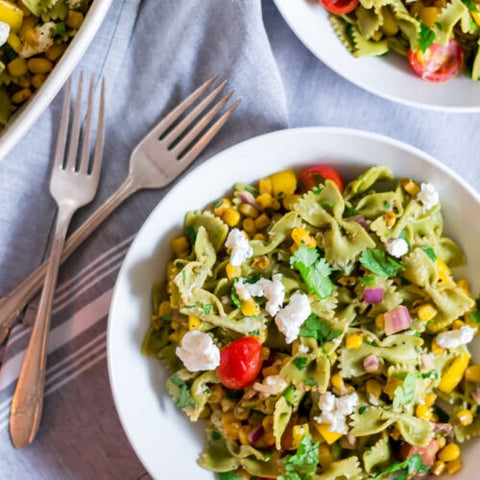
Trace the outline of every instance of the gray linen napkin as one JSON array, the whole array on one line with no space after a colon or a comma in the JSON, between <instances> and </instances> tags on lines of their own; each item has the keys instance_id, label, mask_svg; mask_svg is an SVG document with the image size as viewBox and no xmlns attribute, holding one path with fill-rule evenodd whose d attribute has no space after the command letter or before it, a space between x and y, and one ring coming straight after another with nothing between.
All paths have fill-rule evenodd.
<instances>
[{"instance_id":1,"label":"gray linen napkin","mask_svg":"<svg viewBox=\"0 0 480 480\"><path fill-rule=\"evenodd\" d=\"M105 72L108 78L108 123L104 165L99 191L95 202L78 213L73 220L72 231L112 193L126 176L130 151L152 125L203 81L217 71L242 100L242 104L224 129L195 164L239 141L277 129L308 125L333 125L363 128L393 136L430 152L465 176L476 188L480 188L480 170L475 155L478 150L476 135L480 125L479 115L440 114L404 107L376 97L359 89L336 75L310 54L288 28L271 1L237 0L143 0L136 18L137 1L115 0L108 19L79 68L86 71ZM128 479L141 477L143 469L127 442L115 413L108 384L105 356L105 328L111 293L120 264L133 237L149 213L167 191L140 191L116 211L62 268L56 295L48 361L45 407L41 428L34 444L22 452L14 450L8 439L8 418L9 404L28 339L28 328L20 325L13 330L4 354L0 378L0 478L69 479ZM44 258L55 213L48 191L51 152L61 104L60 96L20 144L0 165L0 259L0 294L5 294L28 274ZM25 318L27 322L32 318L36 305L34 301Z\"/></svg>"}]
</instances>

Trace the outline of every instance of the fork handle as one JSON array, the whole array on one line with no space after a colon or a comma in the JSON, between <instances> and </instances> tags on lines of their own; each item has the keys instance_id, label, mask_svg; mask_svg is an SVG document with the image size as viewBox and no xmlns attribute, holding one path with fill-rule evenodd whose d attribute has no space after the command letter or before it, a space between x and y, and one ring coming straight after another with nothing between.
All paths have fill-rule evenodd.
<instances>
[{"instance_id":1,"label":"fork handle","mask_svg":"<svg viewBox=\"0 0 480 480\"><path fill-rule=\"evenodd\" d=\"M35 295L43 283L47 269L47 260L38 267L20 284L6 296L0 300L0 344L4 341L10 329L16 321L20 313L27 304L30 299ZM61 259L62 264L85 240L117 207L131 195L138 190L138 187L130 174L124 182L68 239L66 240Z\"/></svg>"},{"instance_id":2,"label":"fork handle","mask_svg":"<svg viewBox=\"0 0 480 480\"><path fill-rule=\"evenodd\" d=\"M13 396L10 417L10 431L13 444L18 448L22 448L31 443L35 436L39 426L42 412L48 340L48 333L50 328L51 314L55 287L67 230L71 218L76 208L70 204L65 203L59 207L50 256L47 262L45 281L37 314L28 346L15 391Z\"/></svg>"}]
</instances>

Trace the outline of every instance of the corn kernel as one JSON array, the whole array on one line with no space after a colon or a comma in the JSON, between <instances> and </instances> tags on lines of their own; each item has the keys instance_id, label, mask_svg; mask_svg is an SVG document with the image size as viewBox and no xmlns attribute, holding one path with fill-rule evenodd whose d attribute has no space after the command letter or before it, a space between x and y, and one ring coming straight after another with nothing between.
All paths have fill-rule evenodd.
<instances>
[{"instance_id":1,"label":"corn kernel","mask_svg":"<svg viewBox=\"0 0 480 480\"><path fill-rule=\"evenodd\" d=\"M431 469L430 468L430 473L436 476L438 476L442 475L446 468L446 466L445 462L440 461L436 461L433 465Z\"/></svg>"},{"instance_id":2,"label":"corn kernel","mask_svg":"<svg viewBox=\"0 0 480 480\"><path fill-rule=\"evenodd\" d=\"M24 33L24 37L26 44L27 44L33 47L37 46L39 42L39 39L37 33L34 28L27 28Z\"/></svg>"},{"instance_id":3,"label":"corn kernel","mask_svg":"<svg viewBox=\"0 0 480 480\"><path fill-rule=\"evenodd\" d=\"M273 196L277 198L286 196L294 193L297 185L297 181L295 173L292 169L288 169L272 174L270 177L272 188Z\"/></svg>"},{"instance_id":4,"label":"corn kernel","mask_svg":"<svg viewBox=\"0 0 480 480\"><path fill-rule=\"evenodd\" d=\"M324 469L328 469L333 460L331 450L328 444L326 443L322 443L319 445L318 452L318 460L323 470Z\"/></svg>"},{"instance_id":5,"label":"corn kernel","mask_svg":"<svg viewBox=\"0 0 480 480\"><path fill-rule=\"evenodd\" d=\"M414 197L419 193L420 189L417 183L410 179L406 178L405 178L401 180L401 184L404 190L412 196Z\"/></svg>"},{"instance_id":6,"label":"corn kernel","mask_svg":"<svg viewBox=\"0 0 480 480\"><path fill-rule=\"evenodd\" d=\"M242 203L239 208L239 211L246 217L248 217L254 219L258 217L259 213L257 209L251 205L247 203Z\"/></svg>"},{"instance_id":7,"label":"corn kernel","mask_svg":"<svg viewBox=\"0 0 480 480\"><path fill-rule=\"evenodd\" d=\"M67 15L65 22L68 27L72 29L78 29L81 25L83 22L84 17L82 13L74 10L70 10Z\"/></svg>"},{"instance_id":8,"label":"corn kernel","mask_svg":"<svg viewBox=\"0 0 480 480\"><path fill-rule=\"evenodd\" d=\"M256 269L257 270L264 270L268 268L270 263L269 259L266 255L262 255L260 256L255 256L252 260L252 267Z\"/></svg>"},{"instance_id":9,"label":"corn kernel","mask_svg":"<svg viewBox=\"0 0 480 480\"><path fill-rule=\"evenodd\" d=\"M42 86L46 79L46 74L40 73L32 76L31 80L31 84L35 89L39 89Z\"/></svg>"},{"instance_id":10,"label":"corn kernel","mask_svg":"<svg viewBox=\"0 0 480 480\"><path fill-rule=\"evenodd\" d=\"M336 373L331 376L330 380L332 387L338 389L336 390L342 391L345 386L344 381L340 374L338 373Z\"/></svg>"},{"instance_id":11,"label":"corn kernel","mask_svg":"<svg viewBox=\"0 0 480 480\"><path fill-rule=\"evenodd\" d=\"M456 420L460 425L465 426L472 424L473 420L473 416L471 411L466 409L460 410L462 411L457 412L455 416Z\"/></svg>"},{"instance_id":12,"label":"corn kernel","mask_svg":"<svg viewBox=\"0 0 480 480\"><path fill-rule=\"evenodd\" d=\"M374 379L370 379L366 382L365 386L367 393L371 395L375 398L378 399L380 396L382 392L382 385L378 380Z\"/></svg>"},{"instance_id":13,"label":"corn kernel","mask_svg":"<svg viewBox=\"0 0 480 480\"><path fill-rule=\"evenodd\" d=\"M263 241L265 240L265 235L261 233L256 233L253 237L254 240L258 240Z\"/></svg>"},{"instance_id":14,"label":"corn kernel","mask_svg":"<svg viewBox=\"0 0 480 480\"><path fill-rule=\"evenodd\" d=\"M357 278L353 276L343 276L338 279L338 283L343 286L353 286L357 284Z\"/></svg>"},{"instance_id":15,"label":"corn kernel","mask_svg":"<svg viewBox=\"0 0 480 480\"><path fill-rule=\"evenodd\" d=\"M257 196L255 200L262 208L270 208L273 202L273 197L269 194L271 193L262 193Z\"/></svg>"},{"instance_id":16,"label":"corn kernel","mask_svg":"<svg viewBox=\"0 0 480 480\"><path fill-rule=\"evenodd\" d=\"M27 65L27 61L24 58L18 57L8 63L7 68L10 75L14 77L19 77L26 74L28 71Z\"/></svg>"},{"instance_id":17,"label":"corn kernel","mask_svg":"<svg viewBox=\"0 0 480 480\"><path fill-rule=\"evenodd\" d=\"M378 30L371 35L372 40L377 41L381 40L382 36L383 36L383 32L380 30Z\"/></svg>"},{"instance_id":18,"label":"corn kernel","mask_svg":"<svg viewBox=\"0 0 480 480\"><path fill-rule=\"evenodd\" d=\"M378 315L377 315L375 319L375 324L376 328L380 330L384 330L385 326L385 322L384 315L382 314Z\"/></svg>"},{"instance_id":19,"label":"corn kernel","mask_svg":"<svg viewBox=\"0 0 480 480\"><path fill-rule=\"evenodd\" d=\"M282 202L285 209L290 211L293 210L294 206L299 200L301 196L297 194L292 194L284 196Z\"/></svg>"},{"instance_id":20,"label":"corn kernel","mask_svg":"<svg viewBox=\"0 0 480 480\"><path fill-rule=\"evenodd\" d=\"M292 433L292 446L295 450L296 449L298 448L304 436L310 434L309 426L307 422L305 424L293 426Z\"/></svg>"},{"instance_id":21,"label":"corn kernel","mask_svg":"<svg viewBox=\"0 0 480 480\"><path fill-rule=\"evenodd\" d=\"M442 355L444 351L444 348L437 345L435 337L432 341L431 347L432 353L434 353L436 355Z\"/></svg>"},{"instance_id":22,"label":"corn kernel","mask_svg":"<svg viewBox=\"0 0 480 480\"><path fill-rule=\"evenodd\" d=\"M425 405L427 405L429 407L433 406L437 398L437 395L433 393L428 393L425 397Z\"/></svg>"},{"instance_id":23,"label":"corn kernel","mask_svg":"<svg viewBox=\"0 0 480 480\"><path fill-rule=\"evenodd\" d=\"M451 327L453 330L457 330L460 329L466 325L463 321L457 319L452 323Z\"/></svg>"},{"instance_id":24,"label":"corn kernel","mask_svg":"<svg viewBox=\"0 0 480 480\"><path fill-rule=\"evenodd\" d=\"M241 276L241 271L239 267L235 266L234 266L229 263L229 264L226 265L226 270L227 278L231 281L235 278L237 278Z\"/></svg>"},{"instance_id":25,"label":"corn kernel","mask_svg":"<svg viewBox=\"0 0 480 480\"><path fill-rule=\"evenodd\" d=\"M277 375L279 372L279 366L277 365L271 365L262 369L262 374L264 378L269 377L267 376Z\"/></svg>"},{"instance_id":26,"label":"corn kernel","mask_svg":"<svg viewBox=\"0 0 480 480\"><path fill-rule=\"evenodd\" d=\"M336 432L331 432L329 429L330 424L321 423L323 424L317 424L316 422L315 426L318 431L323 438L328 444L328 445L332 445L334 443L340 438L341 438L343 434Z\"/></svg>"},{"instance_id":27,"label":"corn kernel","mask_svg":"<svg viewBox=\"0 0 480 480\"><path fill-rule=\"evenodd\" d=\"M239 440L242 445L250 445L249 438L249 436L252 430L252 426L242 426L239 431Z\"/></svg>"},{"instance_id":28,"label":"corn kernel","mask_svg":"<svg viewBox=\"0 0 480 480\"><path fill-rule=\"evenodd\" d=\"M19 38L16 34L12 33L10 33L8 37L7 42L13 50L17 53L19 53L22 48L22 46L21 42Z\"/></svg>"},{"instance_id":29,"label":"corn kernel","mask_svg":"<svg viewBox=\"0 0 480 480\"><path fill-rule=\"evenodd\" d=\"M20 90L13 95L12 95L11 99L14 104L19 104L24 102L29 99L32 95L31 89L25 88L21 90Z\"/></svg>"},{"instance_id":30,"label":"corn kernel","mask_svg":"<svg viewBox=\"0 0 480 480\"><path fill-rule=\"evenodd\" d=\"M203 322L202 323L201 319L195 316L188 316L188 330L190 331L194 330L198 330L201 326Z\"/></svg>"},{"instance_id":31,"label":"corn kernel","mask_svg":"<svg viewBox=\"0 0 480 480\"><path fill-rule=\"evenodd\" d=\"M67 44L63 43L59 44L55 44L50 47L45 53L46 58L47 58L52 61L56 61L63 54L67 47Z\"/></svg>"},{"instance_id":32,"label":"corn kernel","mask_svg":"<svg viewBox=\"0 0 480 480\"><path fill-rule=\"evenodd\" d=\"M459 458L460 454L460 449L458 445L454 443L450 443L447 445L442 449L438 452L437 457L440 460L446 462L451 462Z\"/></svg>"},{"instance_id":33,"label":"corn kernel","mask_svg":"<svg viewBox=\"0 0 480 480\"><path fill-rule=\"evenodd\" d=\"M389 397L391 400L394 397L396 388L402 385L404 383L403 382L400 378L396 377L388 377L387 382L383 390Z\"/></svg>"},{"instance_id":34,"label":"corn kernel","mask_svg":"<svg viewBox=\"0 0 480 480\"><path fill-rule=\"evenodd\" d=\"M291 235L292 239L297 246L304 245L308 246L310 248L316 248L316 242L314 238L308 234L306 230L300 227L296 227L292 230Z\"/></svg>"},{"instance_id":35,"label":"corn kernel","mask_svg":"<svg viewBox=\"0 0 480 480\"><path fill-rule=\"evenodd\" d=\"M265 193L271 195L272 191L272 182L270 178L264 178L259 180L258 189L261 194Z\"/></svg>"},{"instance_id":36,"label":"corn kernel","mask_svg":"<svg viewBox=\"0 0 480 480\"><path fill-rule=\"evenodd\" d=\"M214 210L213 210L215 215L220 217L224 214L227 209L231 208L232 204L230 200L226 198L223 198L216 202L214 206Z\"/></svg>"},{"instance_id":37,"label":"corn kernel","mask_svg":"<svg viewBox=\"0 0 480 480\"><path fill-rule=\"evenodd\" d=\"M480 382L480 365L471 365L466 369L465 376L466 381L471 382Z\"/></svg>"},{"instance_id":38,"label":"corn kernel","mask_svg":"<svg viewBox=\"0 0 480 480\"><path fill-rule=\"evenodd\" d=\"M209 403L216 403L220 401L223 397L224 393L224 391L221 385L219 384L215 384L211 386L210 387L210 394L208 398Z\"/></svg>"},{"instance_id":39,"label":"corn kernel","mask_svg":"<svg viewBox=\"0 0 480 480\"><path fill-rule=\"evenodd\" d=\"M460 458L459 458L447 463L446 466L448 473L451 475L458 473L461 469L462 468L462 464Z\"/></svg>"},{"instance_id":40,"label":"corn kernel","mask_svg":"<svg viewBox=\"0 0 480 480\"><path fill-rule=\"evenodd\" d=\"M181 255L189 251L190 246L189 241L187 237L183 235L184 236L179 236L172 239L170 243L171 248L173 252L177 255Z\"/></svg>"},{"instance_id":41,"label":"corn kernel","mask_svg":"<svg viewBox=\"0 0 480 480\"><path fill-rule=\"evenodd\" d=\"M452 284L451 273L451 272L448 266L441 259L437 257L436 261L436 265L438 277L438 282L436 282L440 285L447 285Z\"/></svg>"},{"instance_id":42,"label":"corn kernel","mask_svg":"<svg viewBox=\"0 0 480 480\"><path fill-rule=\"evenodd\" d=\"M251 300L247 300L242 302L241 307L242 314L246 316L255 316L259 314L260 313L260 309L256 303Z\"/></svg>"},{"instance_id":43,"label":"corn kernel","mask_svg":"<svg viewBox=\"0 0 480 480\"><path fill-rule=\"evenodd\" d=\"M161 302L158 308L157 314L161 317L161 316L168 315L172 313L172 308L170 304L167 300Z\"/></svg>"},{"instance_id":44,"label":"corn kernel","mask_svg":"<svg viewBox=\"0 0 480 480\"><path fill-rule=\"evenodd\" d=\"M273 199L271 207L271 208L276 211L281 209L281 204L277 199ZM277 221L280 217L281 219L281 215L279 214L272 216L273 221Z\"/></svg>"},{"instance_id":45,"label":"corn kernel","mask_svg":"<svg viewBox=\"0 0 480 480\"><path fill-rule=\"evenodd\" d=\"M231 227L237 226L240 221L240 213L232 208L228 208L224 213L222 219L223 217L224 222Z\"/></svg>"},{"instance_id":46,"label":"corn kernel","mask_svg":"<svg viewBox=\"0 0 480 480\"><path fill-rule=\"evenodd\" d=\"M46 58L30 58L27 63L28 70L34 74L47 73L51 71L53 67L53 63Z\"/></svg>"},{"instance_id":47,"label":"corn kernel","mask_svg":"<svg viewBox=\"0 0 480 480\"><path fill-rule=\"evenodd\" d=\"M254 220L254 221L256 229L261 230L265 228L270 224L271 220L269 216L264 213Z\"/></svg>"},{"instance_id":48,"label":"corn kernel","mask_svg":"<svg viewBox=\"0 0 480 480\"><path fill-rule=\"evenodd\" d=\"M245 218L243 221L243 228L248 234L252 235L256 233L256 229L254 220L251 218Z\"/></svg>"},{"instance_id":49,"label":"corn kernel","mask_svg":"<svg viewBox=\"0 0 480 480\"><path fill-rule=\"evenodd\" d=\"M361 346L363 342L363 336L360 334L351 334L346 336L346 348L349 349L357 348Z\"/></svg>"},{"instance_id":50,"label":"corn kernel","mask_svg":"<svg viewBox=\"0 0 480 480\"><path fill-rule=\"evenodd\" d=\"M468 353L464 353L456 357L452 362L444 371L441 379L439 383L437 388L445 393L449 393L459 384L463 377L469 362L470 356Z\"/></svg>"},{"instance_id":51,"label":"corn kernel","mask_svg":"<svg viewBox=\"0 0 480 480\"><path fill-rule=\"evenodd\" d=\"M10 26L11 30L15 32L19 30L22 24L23 18L23 11L11 2L6 0L0 0L0 20L6 23Z\"/></svg>"},{"instance_id":52,"label":"corn kernel","mask_svg":"<svg viewBox=\"0 0 480 480\"><path fill-rule=\"evenodd\" d=\"M430 420L432 416L432 413L428 406L423 404L421 404L416 407L415 413L416 417L426 420Z\"/></svg>"},{"instance_id":53,"label":"corn kernel","mask_svg":"<svg viewBox=\"0 0 480 480\"><path fill-rule=\"evenodd\" d=\"M381 10L382 15L383 19L383 23L380 27L383 33L387 36L393 36L397 34L399 30L399 26L395 17L391 11L387 6L383 6Z\"/></svg>"},{"instance_id":54,"label":"corn kernel","mask_svg":"<svg viewBox=\"0 0 480 480\"><path fill-rule=\"evenodd\" d=\"M427 322L431 320L435 317L438 312L437 308L431 303L427 303L419 307L417 313L419 319L423 322Z\"/></svg>"},{"instance_id":55,"label":"corn kernel","mask_svg":"<svg viewBox=\"0 0 480 480\"><path fill-rule=\"evenodd\" d=\"M236 421L234 421L223 426L223 433L226 438L234 441L238 440L239 432L239 431L241 427L241 423Z\"/></svg>"},{"instance_id":56,"label":"corn kernel","mask_svg":"<svg viewBox=\"0 0 480 480\"><path fill-rule=\"evenodd\" d=\"M396 215L393 211L389 211L384 214L386 224L388 227L392 227L395 223L396 219Z\"/></svg>"}]
</instances>

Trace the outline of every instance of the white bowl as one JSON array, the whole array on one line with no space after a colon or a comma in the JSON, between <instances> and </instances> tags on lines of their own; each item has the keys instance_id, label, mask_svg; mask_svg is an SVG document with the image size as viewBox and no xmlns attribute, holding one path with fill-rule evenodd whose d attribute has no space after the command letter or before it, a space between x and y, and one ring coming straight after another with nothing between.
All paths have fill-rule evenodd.
<instances>
[{"instance_id":1,"label":"white bowl","mask_svg":"<svg viewBox=\"0 0 480 480\"><path fill-rule=\"evenodd\" d=\"M112 0L94 0L91 5L82 25L43 85L26 104L21 107L11 118L0 134L0 160L7 155L28 131L51 102L62 87L80 60L93 39L106 15Z\"/></svg>"},{"instance_id":2,"label":"white bowl","mask_svg":"<svg viewBox=\"0 0 480 480\"><path fill-rule=\"evenodd\" d=\"M277 7L292 30L310 51L334 71L348 80L370 92L391 100L411 106L451 112L480 112L480 82L474 82L462 73L457 77L447 82L438 84L426 81L417 76L410 67L407 59L392 52L384 57L372 57L356 58L350 54L335 34L328 19L328 13L317 0L274 0Z\"/></svg>"},{"instance_id":3,"label":"white bowl","mask_svg":"<svg viewBox=\"0 0 480 480\"><path fill-rule=\"evenodd\" d=\"M397 177L410 176L433 183L441 195L447 230L464 249L470 262L461 274L469 276L475 293L480 287L480 274L475 264L480 255L480 222L476 220L480 205L480 197L467 183L446 167L428 155L403 143L375 134L347 129L314 127L281 131L248 140L217 155L183 178L164 198L154 210L138 233L126 257L118 277L113 296L107 330L107 348L109 375L115 403L123 427L137 455L153 477L160 479L179 479L212 480L214 475L195 464L205 442L202 423L193 424L175 407L164 386L167 374L162 364L156 359L143 357L140 352L141 343L148 328L151 311L150 291L153 283L162 279L166 264L170 257L169 240L181 230L185 212L201 208L229 192L235 182L252 182L273 172L292 166L299 170L322 161L337 167L346 179L350 179L370 166L377 164L390 166ZM463 457L465 467L455 478L461 480L476 478L476 473L480 467L480 460L473 450L473 443L480 446L478 441L469 444Z\"/></svg>"}]
</instances>

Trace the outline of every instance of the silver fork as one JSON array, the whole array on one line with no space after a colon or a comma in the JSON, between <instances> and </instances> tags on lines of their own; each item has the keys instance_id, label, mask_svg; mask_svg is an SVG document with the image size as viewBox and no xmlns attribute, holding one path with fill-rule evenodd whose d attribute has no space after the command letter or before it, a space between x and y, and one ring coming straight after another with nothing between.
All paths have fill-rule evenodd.
<instances>
[{"instance_id":1,"label":"silver fork","mask_svg":"<svg viewBox=\"0 0 480 480\"><path fill-rule=\"evenodd\" d=\"M98 120L97 136L93 158L91 159L92 118L93 112L93 78L90 85L87 113L80 156L79 147L81 124L81 109L83 76L80 75L73 121L69 130L70 116L70 97L71 85L69 80L66 88L62 114L55 155L50 182L50 193L57 203L58 209L50 255L47 261L45 280L39 307L25 357L13 397L10 415L10 430L12 441L17 448L22 448L32 442L39 427L42 410L48 339L54 291L67 230L72 216L77 209L92 201L97 191L102 160L104 132L104 84L102 83ZM68 155L65 157L68 129L70 136Z\"/></svg>"},{"instance_id":2,"label":"silver fork","mask_svg":"<svg viewBox=\"0 0 480 480\"><path fill-rule=\"evenodd\" d=\"M232 96L233 91L228 93L205 113L204 112L220 93L227 82L222 83L214 89L177 124L183 114L208 91L217 78L217 74L205 82L165 117L147 134L133 151L130 158L129 173L123 184L93 213L91 217L68 238L63 251L62 262L71 255L85 239L125 200L140 189L157 189L168 185L194 161L227 121L239 104L240 100L235 102L214 122L216 116ZM46 270L46 261L10 293L0 300L0 344L4 341L10 329L25 306L42 285ZM203 114L201 118L195 122Z\"/></svg>"}]
</instances>

